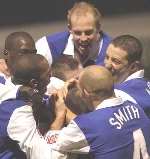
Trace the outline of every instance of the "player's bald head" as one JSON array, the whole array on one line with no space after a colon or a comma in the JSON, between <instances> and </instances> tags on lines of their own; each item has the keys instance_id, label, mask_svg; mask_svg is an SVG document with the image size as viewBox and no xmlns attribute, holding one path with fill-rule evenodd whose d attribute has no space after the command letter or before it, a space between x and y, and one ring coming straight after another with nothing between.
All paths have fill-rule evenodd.
<instances>
[{"instance_id":1,"label":"player's bald head","mask_svg":"<svg viewBox=\"0 0 150 159\"><path fill-rule=\"evenodd\" d=\"M93 66L86 67L81 73L79 77L79 84L81 87L82 88L86 90L87 92L92 93L98 94L100 92L108 94L109 95L107 96L112 95L113 91L113 78L110 72L105 68L101 66L91 65Z\"/></svg>"}]
</instances>

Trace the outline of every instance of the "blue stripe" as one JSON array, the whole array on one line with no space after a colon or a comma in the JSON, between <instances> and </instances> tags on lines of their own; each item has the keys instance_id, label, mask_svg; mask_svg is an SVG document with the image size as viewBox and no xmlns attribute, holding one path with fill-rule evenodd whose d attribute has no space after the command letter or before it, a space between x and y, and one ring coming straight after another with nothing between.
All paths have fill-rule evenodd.
<instances>
[{"instance_id":1,"label":"blue stripe","mask_svg":"<svg viewBox=\"0 0 150 159\"><path fill-rule=\"evenodd\" d=\"M107 48L111 41L111 37L110 37L106 34L102 32L103 44L98 56L96 60L96 64L99 65L103 65L106 54L106 52Z\"/></svg>"},{"instance_id":2,"label":"blue stripe","mask_svg":"<svg viewBox=\"0 0 150 159\"><path fill-rule=\"evenodd\" d=\"M0 83L5 85L6 81L4 77L2 76L0 76Z\"/></svg>"},{"instance_id":3,"label":"blue stripe","mask_svg":"<svg viewBox=\"0 0 150 159\"><path fill-rule=\"evenodd\" d=\"M9 135L7 133L7 126L11 116L15 109L16 109L20 107L25 105L25 102L24 102L20 100L10 100L6 101L3 101L0 105L0 136L5 136Z\"/></svg>"},{"instance_id":4,"label":"blue stripe","mask_svg":"<svg viewBox=\"0 0 150 159\"><path fill-rule=\"evenodd\" d=\"M67 31L64 32L56 33L52 35L50 35L46 37L47 39L48 44L51 51L52 56L53 60L53 61L57 59L63 52L66 46L68 40L69 34L69 32Z\"/></svg>"},{"instance_id":5,"label":"blue stripe","mask_svg":"<svg viewBox=\"0 0 150 159\"><path fill-rule=\"evenodd\" d=\"M121 90L125 92L135 99L138 104L142 107L147 115L150 115L150 89L148 85L148 81L147 81L143 78L139 78L137 79L132 79L127 81L120 84L116 84L115 87L117 89Z\"/></svg>"}]
</instances>

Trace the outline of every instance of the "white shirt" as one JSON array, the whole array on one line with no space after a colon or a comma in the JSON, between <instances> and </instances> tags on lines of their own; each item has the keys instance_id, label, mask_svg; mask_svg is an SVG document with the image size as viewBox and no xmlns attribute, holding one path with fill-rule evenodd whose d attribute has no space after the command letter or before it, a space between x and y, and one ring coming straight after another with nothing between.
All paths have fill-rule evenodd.
<instances>
[{"instance_id":1,"label":"white shirt","mask_svg":"<svg viewBox=\"0 0 150 159\"><path fill-rule=\"evenodd\" d=\"M47 86L47 90L46 94L49 95L50 95L54 92L60 89L64 86L64 81L55 77L51 77L50 80L50 82Z\"/></svg>"},{"instance_id":2,"label":"white shirt","mask_svg":"<svg viewBox=\"0 0 150 159\"><path fill-rule=\"evenodd\" d=\"M33 115L32 111L32 107L28 105L26 105L16 109L15 110L11 116L7 127L7 131L10 138L17 141L22 151L24 151L27 156L27 159L53 159L51 156L52 149L51 148L51 144L48 144L46 140L45 140L43 136L41 136L36 127L36 124Z\"/></svg>"}]
</instances>

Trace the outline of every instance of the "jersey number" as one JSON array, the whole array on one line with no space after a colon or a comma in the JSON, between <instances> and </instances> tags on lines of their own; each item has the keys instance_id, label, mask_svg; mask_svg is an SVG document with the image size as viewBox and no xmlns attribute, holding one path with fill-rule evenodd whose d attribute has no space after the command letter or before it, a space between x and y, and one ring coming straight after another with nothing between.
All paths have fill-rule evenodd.
<instances>
[{"instance_id":1,"label":"jersey number","mask_svg":"<svg viewBox=\"0 0 150 159\"><path fill-rule=\"evenodd\" d=\"M139 129L133 132L134 147L133 155L133 159L140 159L140 155L142 155L142 158L145 159L150 159L150 157L147 151L146 143L143 133L141 129Z\"/></svg>"}]
</instances>

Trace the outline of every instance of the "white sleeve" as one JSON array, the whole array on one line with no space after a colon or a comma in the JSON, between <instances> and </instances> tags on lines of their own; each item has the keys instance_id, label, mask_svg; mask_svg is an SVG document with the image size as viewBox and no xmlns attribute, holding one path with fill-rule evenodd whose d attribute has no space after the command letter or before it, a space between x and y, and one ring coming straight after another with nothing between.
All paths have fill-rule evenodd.
<instances>
[{"instance_id":1,"label":"white sleeve","mask_svg":"<svg viewBox=\"0 0 150 159\"><path fill-rule=\"evenodd\" d=\"M77 125L74 121L71 121L68 125L67 127L66 127L61 130L59 135L57 139L55 144L52 145L52 149L65 153L66 152L79 153L84 154L82 153L86 154L89 153L90 148L86 139L85 136Z\"/></svg>"},{"instance_id":2,"label":"white sleeve","mask_svg":"<svg viewBox=\"0 0 150 159\"><path fill-rule=\"evenodd\" d=\"M21 86L19 85L14 85L10 83L7 84L7 82L5 85L0 83L0 103L5 100L10 99L15 99L16 97L17 92L19 87Z\"/></svg>"},{"instance_id":3,"label":"white sleeve","mask_svg":"<svg viewBox=\"0 0 150 159\"><path fill-rule=\"evenodd\" d=\"M49 145L50 143L51 147L53 143L54 144L55 143L60 132L60 130L52 130L48 131L45 135L44 138ZM52 150L51 157L53 159L75 159L71 157L73 157L72 154L70 158L70 154L66 152L67 153L62 153L58 151L54 150Z\"/></svg>"},{"instance_id":4,"label":"white sleeve","mask_svg":"<svg viewBox=\"0 0 150 159\"><path fill-rule=\"evenodd\" d=\"M42 55L48 60L50 67L52 63L52 58L51 51L48 44L46 37L45 35L44 37L43 37L36 41L35 46L36 44L37 53Z\"/></svg>"},{"instance_id":5,"label":"white sleeve","mask_svg":"<svg viewBox=\"0 0 150 159\"><path fill-rule=\"evenodd\" d=\"M124 100L123 101L129 100L128 101L134 102L133 103L137 104L136 100L128 94L125 92L121 90L115 89L114 90L116 97L120 97Z\"/></svg>"},{"instance_id":6,"label":"white sleeve","mask_svg":"<svg viewBox=\"0 0 150 159\"><path fill-rule=\"evenodd\" d=\"M55 77L51 77L50 80L50 82L47 86L47 90L46 94L50 95L54 92L60 89L64 86L64 81Z\"/></svg>"},{"instance_id":7,"label":"white sleeve","mask_svg":"<svg viewBox=\"0 0 150 159\"><path fill-rule=\"evenodd\" d=\"M19 141L18 142L18 143L22 151L24 151L27 156L27 158L34 159L51 159L51 153L52 149L51 149L49 144L47 144L43 137L39 134L37 129L36 128L36 124L34 118L32 114L32 110L31 106L26 106L28 105L24 106L15 110L12 115L8 124L7 130L9 137L13 140Z\"/></svg>"}]
</instances>

